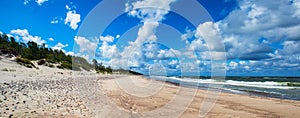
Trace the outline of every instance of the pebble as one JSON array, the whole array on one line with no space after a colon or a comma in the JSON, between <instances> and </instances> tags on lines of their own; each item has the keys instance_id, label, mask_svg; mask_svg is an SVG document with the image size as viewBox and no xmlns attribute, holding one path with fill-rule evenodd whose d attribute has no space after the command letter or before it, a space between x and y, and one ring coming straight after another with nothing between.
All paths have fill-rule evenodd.
<instances>
[{"instance_id":1,"label":"pebble","mask_svg":"<svg viewBox=\"0 0 300 118\"><path fill-rule=\"evenodd\" d=\"M76 91L75 85L73 80L69 80L72 78L67 79L49 80L27 81L21 80L23 81L15 81L8 83L9 82L0 83L0 88L1 92L0 99L0 112L0 117L40 117L37 115L41 115L45 113L52 113L53 117L57 116L60 117L66 115L87 116L91 116L90 110L81 110L87 108L82 102L78 95L78 91ZM78 111L85 111L83 112L76 112Z\"/></svg>"}]
</instances>

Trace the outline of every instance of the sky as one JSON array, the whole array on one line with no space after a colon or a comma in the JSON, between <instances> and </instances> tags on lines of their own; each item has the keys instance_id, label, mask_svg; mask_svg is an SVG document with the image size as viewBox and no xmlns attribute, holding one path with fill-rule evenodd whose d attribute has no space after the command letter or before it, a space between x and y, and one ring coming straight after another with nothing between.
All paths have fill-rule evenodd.
<instances>
[{"instance_id":1,"label":"sky","mask_svg":"<svg viewBox=\"0 0 300 118\"><path fill-rule=\"evenodd\" d=\"M242 76L300 76L300 0L208 0L92 0L1 0L0 33L5 33L16 38L20 42L36 41L39 45L45 43L48 48L63 50L66 54L81 56L89 60L95 59L107 66L110 66L116 69L119 68L129 69L146 74L153 75L213 75Z\"/></svg>"}]
</instances>

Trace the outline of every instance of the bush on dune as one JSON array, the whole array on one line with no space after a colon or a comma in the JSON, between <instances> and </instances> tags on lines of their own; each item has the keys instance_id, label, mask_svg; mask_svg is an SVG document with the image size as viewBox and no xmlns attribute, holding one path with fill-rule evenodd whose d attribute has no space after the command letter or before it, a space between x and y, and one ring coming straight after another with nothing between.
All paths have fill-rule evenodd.
<instances>
[{"instance_id":1,"label":"bush on dune","mask_svg":"<svg viewBox=\"0 0 300 118\"><path fill-rule=\"evenodd\" d=\"M46 64L46 61L44 59L40 59L37 63L38 65L42 65Z\"/></svg>"},{"instance_id":2,"label":"bush on dune","mask_svg":"<svg viewBox=\"0 0 300 118\"><path fill-rule=\"evenodd\" d=\"M32 67L36 68L36 67L29 59L17 57L15 60L15 61L21 65L25 65L23 66L30 68L34 68Z\"/></svg>"}]
</instances>

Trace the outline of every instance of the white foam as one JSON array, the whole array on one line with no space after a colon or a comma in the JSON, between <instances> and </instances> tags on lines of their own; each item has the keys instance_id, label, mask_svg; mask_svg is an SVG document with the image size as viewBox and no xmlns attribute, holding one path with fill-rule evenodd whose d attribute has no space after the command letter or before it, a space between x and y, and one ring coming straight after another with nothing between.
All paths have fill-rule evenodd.
<instances>
[{"instance_id":1,"label":"white foam","mask_svg":"<svg viewBox=\"0 0 300 118\"><path fill-rule=\"evenodd\" d=\"M158 76L155 78L164 78L166 81L166 79L177 80L177 81L189 83L194 85L199 84L218 84L229 85L238 86L255 87L262 88L285 89L294 89L298 87L283 86L280 83L271 81L261 82L251 82L241 81L227 80L223 82L217 81L213 79L196 79L186 78L168 77ZM298 88L300 88L299 86Z\"/></svg>"}]
</instances>

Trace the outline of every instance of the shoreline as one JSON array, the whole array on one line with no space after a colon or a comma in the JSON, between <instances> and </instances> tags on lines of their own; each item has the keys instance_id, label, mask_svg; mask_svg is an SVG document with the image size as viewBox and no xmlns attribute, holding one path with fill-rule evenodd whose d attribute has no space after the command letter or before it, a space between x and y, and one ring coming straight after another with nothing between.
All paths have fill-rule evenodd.
<instances>
[{"instance_id":1,"label":"shoreline","mask_svg":"<svg viewBox=\"0 0 300 118\"><path fill-rule=\"evenodd\" d=\"M251 86L244 85L246 86L240 85L234 85L237 83L234 83L232 86L229 82L228 84L227 81L232 81L234 80L229 79L224 81L225 82L217 82L215 86L213 80L215 79L206 79L184 78L186 79L178 78L172 78L165 76L160 76L151 78L148 76L144 76L149 79L153 79L158 81L165 82L178 86L183 86L205 90L210 87L208 86L211 84L217 88L211 88L215 89L219 89L223 92L237 94L252 96L257 96L261 97L274 98L292 100L300 101L300 96L295 96L292 94L284 93L284 94L276 92L277 91L271 91L276 88L280 90L285 92L289 92L291 88L293 91L294 89L294 94L295 94L300 91L300 87L298 86L294 86L280 85L280 83L271 81L263 81L266 82L272 82L277 84L279 85L275 85L269 86L270 85L265 85L266 88L262 87L261 89L259 85ZM256 83L260 83L256 81L249 81L249 79L246 83L253 84L250 82ZM242 81L233 81L235 82L239 82L244 83L246 82L241 80ZM206 81L209 80L212 82L203 82ZM274 88L267 88L269 87L276 87ZM197 81L201 83L198 83L197 85ZM248 87L248 89L243 88ZM280 88L283 87L283 89ZM195 82L196 79L196 84ZM250 90L249 87L251 88Z\"/></svg>"},{"instance_id":2,"label":"shoreline","mask_svg":"<svg viewBox=\"0 0 300 118\"><path fill-rule=\"evenodd\" d=\"M300 114L298 111L300 110L300 101L283 99L265 97L253 96L244 95L238 94L227 93L221 92L219 98L213 108L206 117L245 117L245 115L249 115L246 117L295 117ZM115 101L118 105L117 106L125 107L130 111L130 109L131 108L123 104L117 102L123 97L135 101L134 103L127 102L136 108L131 109L132 111L138 111L139 107L143 108L147 106L151 108L151 105L143 104L141 105L139 99L131 95L128 95L128 93L119 91L121 90L116 90L116 86L111 91L107 89L112 89L111 87L105 87L107 92L111 99L115 99ZM180 117L197 117L202 103L204 97L206 92L205 90L197 89L196 95L191 104L187 109ZM163 90L163 94L165 92L169 95L163 96L165 95L157 95L163 98L168 98L176 93L175 88L181 87L166 82L166 91ZM104 80L104 85L113 86L114 80ZM151 100L156 98L158 101L162 100L152 95ZM135 106L135 102L140 105L141 106ZM141 81L145 80L149 81L151 80L145 79L141 79ZM188 89L195 89L193 88L188 88L182 87ZM121 96L121 98L117 98L116 96ZM144 115L146 114L140 113Z\"/></svg>"},{"instance_id":3,"label":"shoreline","mask_svg":"<svg viewBox=\"0 0 300 118\"><path fill-rule=\"evenodd\" d=\"M110 75L96 74L92 72L63 70L59 69L39 66L39 70L26 68L8 60L2 59L0 62L0 69L6 68L14 71L0 71L1 80L0 83L1 92L0 97L1 102L0 106L0 117L8 117L12 115L12 117L78 117L110 117L114 118L125 117L184 117L182 118L198 117L201 105L205 99L207 91L199 89L177 86L173 84L145 78L144 76L128 75L117 75L119 74ZM300 115L300 101L244 95L228 93L222 92L213 106L211 110L205 117L219 118L228 117L287 117L292 118ZM189 104L185 108L184 104ZM183 114L174 114L178 112Z\"/></svg>"}]
</instances>

